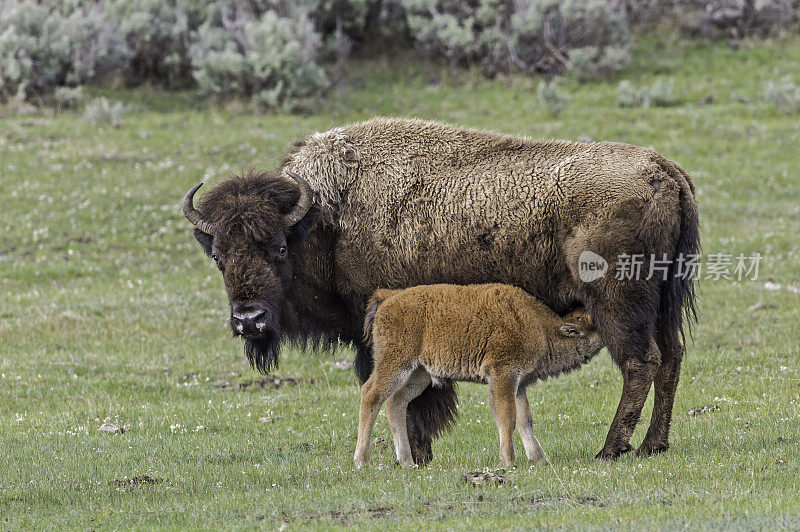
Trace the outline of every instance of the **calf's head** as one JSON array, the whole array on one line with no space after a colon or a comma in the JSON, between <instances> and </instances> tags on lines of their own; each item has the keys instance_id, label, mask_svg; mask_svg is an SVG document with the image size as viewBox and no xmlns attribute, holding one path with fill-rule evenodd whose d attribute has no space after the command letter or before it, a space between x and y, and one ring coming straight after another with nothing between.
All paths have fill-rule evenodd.
<instances>
[{"instance_id":1,"label":"calf's head","mask_svg":"<svg viewBox=\"0 0 800 532\"><path fill-rule=\"evenodd\" d=\"M230 305L230 326L234 335L245 338L245 352L252 366L265 373L277 364L278 351L285 324L287 297L293 278L293 255L318 217L318 209L312 207L311 189L305 180L297 174L287 171L291 179L280 175L252 171L242 176L235 176L216 185L203 197L198 210L194 205L193 199L202 182L189 190L183 201L183 213L195 227L195 237L222 273Z\"/></svg>"},{"instance_id":2,"label":"calf's head","mask_svg":"<svg viewBox=\"0 0 800 532\"><path fill-rule=\"evenodd\" d=\"M596 355L598 351L604 347L602 339L588 311L582 307L578 307L567 314L560 319L559 332L562 337L574 340L580 353L588 357Z\"/></svg>"}]
</instances>

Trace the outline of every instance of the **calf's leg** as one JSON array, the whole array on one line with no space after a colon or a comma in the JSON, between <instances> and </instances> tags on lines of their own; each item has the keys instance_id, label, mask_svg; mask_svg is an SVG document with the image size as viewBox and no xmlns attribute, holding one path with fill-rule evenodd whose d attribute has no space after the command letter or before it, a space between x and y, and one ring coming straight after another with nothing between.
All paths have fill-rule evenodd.
<instances>
[{"instance_id":1,"label":"calf's leg","mask_svg":"<svg viewBox=\"0 0 800 532\"><path fill-rule=\"evenodd\" d=\"M516 422L516 403L515 399L518 383L517 376L504 373L500 373L492 376L489 380L490 403L497 427L500 439L499 459L505 465L512 465L514 460L513 433Z\"/></svg>"},{"instance_id":2,"label":"calf's leg","mask_svg":"<svg viewBox=\"0 0 800 532\"><path fill-rule=\"evenodd\" d=\"M542 463L547 463L547 459L537 439L534 434L532 425L533 421L531 409L528 400L525 388L519 385L516 396L516 427L521 437L527 458L531 461L537 464Z\"/></svg>"},{"instance_id":3,"label":"calf's leg","mask_svg":"<svg viewBox=\"0 0 800 532\"><path fill-rule=\"evenodd\" d=\"M360 468L367 464L369 460L371 435L377 415L383 403L394 391L400 382L397 374L390 374L379 365L370 377L362 387L359 420L358 436L354 458L355 466Z\"/></svg>"},{"instance_id":4,"label":"calf's leg","mask_svg":"<svg viewBox=\"0 0 800 532\"><path fill-rule=\"evenodd\" d=\"M386 405L388 419L392 433L397 459L401 466L412 466L414 462L408 436L406 420L408 404L422 393L431 382L430 376L424 368L419 367L405 380L387 400Z\"/></svg>"}]
</instances>

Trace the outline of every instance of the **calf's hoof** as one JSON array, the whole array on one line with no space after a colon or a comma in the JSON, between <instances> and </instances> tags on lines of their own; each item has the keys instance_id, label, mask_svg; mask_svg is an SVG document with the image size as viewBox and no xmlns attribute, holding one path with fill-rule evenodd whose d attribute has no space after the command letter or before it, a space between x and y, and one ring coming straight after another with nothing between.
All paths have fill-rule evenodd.
<instances>
[{"instance_id":1,"label":"calf's hoof","mask_svg":"<svg viewBox=\"0 0 800 532\"><path fill-rule=\"evenodd\" d=\"M529 458L529 462L533 465L538 466L545 466L550 464L550 462L546 457L542 456L539 457Z\"/></svg>"},{"instance_id":2,"label":"calf's hoof","mask_svg":"<svg viewBox=\"0 0 800 532\"><path fill-rule=\"evenodd\" d=\"M601 461L611 461L632 450L632 446L627 442L611 446L605 446L595 457L596 460Z\"/></svg>"},{"instance_id":3,"label":"calf's hoof","mask_svg":"<svg viewBox=\"0 0 800 532\"><path fill-rule=\"evenodd\" d=\"M502 465L506 467L512 467L514 463L515 458L513 453L509 454L508 453L504 453L499 455L499 460Z\"/></svg>"},{"instance_id":4,"label":"calf's hoof","mask_svg":"<svg viewBox=\"0 0 800 532\"><path fill-rule=\"evenodd\" d=\"M369 461L368 457L364 458L357 455L356 455L353 460L354 464L357 469L361 469L367 465Z\"/></svg>"},{"instance_id":5,"label":"calf's hoof","mask_svg":"<svg viewBox=\"0 0 800 532\"><path fill-rule=\"evenodd\" d=\"M639 447L635 453L637 457L645 457L661 453L669 449L669 442L650 442L644 441Z\"/></svg>"},{"instance_id":6,"label":"calf's hoof","mask_svg":"<svg viewBox=\"0 0 800 532\"><path fill-rule=\"evenodd\" d=\"M526 457L531 464L536 465L547 465L550 463L546 456L542 451L537 453L533 453L529 455L526 452Z\"/></svg>"}]
</instances>

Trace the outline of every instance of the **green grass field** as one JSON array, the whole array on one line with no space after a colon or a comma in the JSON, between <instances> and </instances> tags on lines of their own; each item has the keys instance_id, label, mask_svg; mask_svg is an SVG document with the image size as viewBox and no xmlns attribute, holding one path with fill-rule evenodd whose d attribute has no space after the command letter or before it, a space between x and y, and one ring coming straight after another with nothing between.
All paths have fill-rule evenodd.
<instances>
[{"instance_id":1,"label":"green grass field","mask_svg":"<svg viewBox=\"0 0 800 532\"><path fill-rule=\"evenodd\" d=\"M452 72L406 58L354 60L348 68L345 85L333 92L321 113L308 116L250 115L237 103L219 106L196 102L193 94L140 90L101 93L136 106L119 128L94 126L73 112L0 117L0 528L204 528L381 526L407 530L544 527L694 528L800 528L800 296L788 287L800 287L800 116L783 114L760 98L764 81L800 73L800 38L746 44L735 52L723 44L646 40L638 45L631 67L614 79L589 84L564 83L571 100L556 118L536 102L537 79L514 77L488 81L469 71ZM352 466L359 392L355 375L331 363L354 355L344 347L337 354L285 352L275 381L252 372L226 326L228 307L221 276L195 242L178 206L185 191L201 179L212 182L251 165L273 168L292 141L306 133L380 114L416 116L535 137L575 139L582 135L653 147L688 170L698 187L704 253L763 255L758 281L702 280L699 324L688 348L676 401L670 452L644 460L628 455L613 463L594 462L619 399L621 376L605 353L581 370L530 388L537 436L551 459L551 466L533 467L519 460L503 486L468 487L459 478L468 471L497 469L497 438L483 386L461 385L458 425L434 444L435 460L429 468L402 470L394 466L394 449L375 444L370 468L358 472ZM674 77L678 106L628 110L617 105L616 85L621 78L641 85ZM637 446L646 431L652 396L632 441ZM384 414L380 414L375 435L392 442ZM689 417L688 408L714 404L719 410ZM106 420L125 428L122 435L98 431ZM767 281L781 284L777 291L764 288Z\"/></svg>"}]
</instances>

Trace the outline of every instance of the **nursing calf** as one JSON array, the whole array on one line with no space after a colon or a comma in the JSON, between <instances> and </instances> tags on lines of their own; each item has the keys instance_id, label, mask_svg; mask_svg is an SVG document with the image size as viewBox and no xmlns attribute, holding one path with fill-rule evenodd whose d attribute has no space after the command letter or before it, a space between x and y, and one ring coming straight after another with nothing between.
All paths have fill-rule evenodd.
<instances>
[{"instance_id":1,"label":"nursing calf","mask_svg":"<svg viewBox=\"0 0 800 532\"><path fill-rule=\"evenodd\" d=\"M546 461L545 456L533 432L531 411L526 394L526 387L535 381L575 369L595 356L604 345L585 308L579 308L562 317L523 290L509 285L489 284L463 286L441 284L412 287L404 290L377 290L368 304L364 325L364 341L373 348L374 370L362 388L358 438L354 461L359 468L369 461L369 442L377 414L385 401L398 460L404 466L414 464L407 434L406 411L409 403L431 384L439 386L455 380L485 383L489 385L490 402L500 437L500 460L509 465L514 459L512 436L515 425L519 430L528 460L536 462Z\"/></svg>"}]
</instances>

